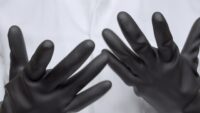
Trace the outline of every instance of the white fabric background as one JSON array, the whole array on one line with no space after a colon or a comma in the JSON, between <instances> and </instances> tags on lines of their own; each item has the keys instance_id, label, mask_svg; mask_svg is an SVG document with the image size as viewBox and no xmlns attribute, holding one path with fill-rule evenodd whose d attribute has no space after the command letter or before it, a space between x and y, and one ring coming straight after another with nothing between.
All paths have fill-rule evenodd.
<instances>
[{"instance_id":1,"label":"white fabric background","mask_svg":"<svg viewBox=\"0 0 200 113\"><path fill-rule=\"evenodd\" d=\"M200 0L0 0L0 100L3 100L4 91L3 86L8 82L9 58L9 50L7 38L7 34L8 28L12 25L16 25L20 26L24 34L27 47L28 54L30 58L36 48L43 40L48 39L52 40L55 44L55 50L53 58L49 66L49 68L54 66L56 64L76 46L77 44L86 39L92 39L96 44L95 50L88 60L89 61L101 52L102 49L107 47L102 39L101 32L104 28L111 28L125 41L117 23L116 16L119 11L126 11L131 14L142 30L146 35L152 45L156 46L151 23L151 15L156 11L162 12L166 18L168 22L175 41L180 48L182 48L192 24L200 15ZM108 67L106 67L95 80L90 83L88 87L97 82L107 79L113 81L113 89L101 99L79 113L156 113L148 104L134 94L132 88L126 86L112 70Z\"/></svg>"}]
</instances>

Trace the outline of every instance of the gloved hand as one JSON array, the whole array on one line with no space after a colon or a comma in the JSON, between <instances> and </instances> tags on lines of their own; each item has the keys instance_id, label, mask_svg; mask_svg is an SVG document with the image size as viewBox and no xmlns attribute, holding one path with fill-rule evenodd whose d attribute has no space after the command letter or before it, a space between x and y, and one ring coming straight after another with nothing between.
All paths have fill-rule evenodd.
<instances>
[{"instance_id":1,"label":"gloved hand","mask_svg":"<svg viewBox=\"0 0 200 113\"><path fill-rule=\"evenodd\" d=\"M118 21L122 31L125 37L129 43L134 52L126 46L114 32L108 29L103 30L103 35L104 39L113 52L113 54L107 50L103 52L109 54L109 64L111 67L122 79L127 84L134 87L136 94L140 96L156 109L160 113L186 113L186 109L192 102L198 94L199 89L197 68L198 62L198 56L200 41L200 18L194 24L182 51L180 53L177 46L174 42L171 34L165 19L161 13L157 12L153 14L152 20L154 31L155 36L157 43L158 48L152 47L145 37L145 36L131 17L125 12L121 12L118 16ZM200 110L200 104L198 105Z\"/></svg>"},{"instance_id":2,"label":"gloved hand","mask_svg":"<svg viewBox=\"0 0 200 113\"><path fill-rule=\"evenodd\" d=\"M111 87L111 82L107 81L102 82L84 91L80 92L103 68L107 62L107 54L101 54L98 56L84 68L80 71L72 76L72 75L84 62L89 56L92 52L94 48L94 43L90 40L86 40L81 43L66 57L57 65L52 69L46 70L47 66L50 61L53 54L54 46L52 42L48 40L41 43L32 57L30 61L28 61L26 50L22 34L20 30L16 25L10 28L8 35L10 48L11 51L10 56L11 60L10 75L10 81L5 87L6 92L5 96L0 113L66 113L77 112L90 104L99 98L107 92Z\"/></svg>"}]
</instances>

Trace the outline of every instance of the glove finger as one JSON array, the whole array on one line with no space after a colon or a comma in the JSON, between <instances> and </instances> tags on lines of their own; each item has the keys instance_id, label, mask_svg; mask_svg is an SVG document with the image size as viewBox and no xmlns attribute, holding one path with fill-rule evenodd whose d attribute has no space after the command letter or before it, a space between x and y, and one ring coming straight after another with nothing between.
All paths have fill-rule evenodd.
<instances>
[{"instance_id":1,"label":"glove finger","mask_svg":"<svg viewBox=\"0 0 200 113\"><path fill-rule=\"evenodd\" d=\"M11 62L10 69L10 80L16 76L16 73L20 70L18 69L22 69L24 65L28 62L28 60L25 44L23 36L21 31L19 27L17 26L14 26L10 27L8 34L8 38L10 50L10 58Z\"/></svg>"},{"instance_id":2,"label":"glove finger","mask_svg":"<svg viewBox=\"0 0 200 113\"><path fill-rule=\"evenodd\" d=\"M104 53L108 55L108 63L110 67L114 70L125 83L130 86L135 86L141 83L141 81L136 74L134 74L117 58L111 53L107 50L103 50Z\"/></svg>"},{"instance_id":3,"label":"glove finger","mask_svg":"<svg viewBox=\"0 0 200 113\"><path fill-rule=\"evenodd\" d=\"M168 61L169 60L173 57L174 51L174 50L178 48L177 47L173 40L172 36L167 23L164 17L161 13L157 12L153 14L152 19L153 26L154 30L154 33L158 47L158 49L160 56L164 61Z\"/></svg>"},{"instance_id":4,"label":"glove finger","mask_svg":"<svg viewBox=\"0 0 200 113\"><path fill-rule=\"evenodd\" d=\"M35 81L35 80L39 80L46 71L46 68L49 63L51 59L53 54L54 48L53 42L49 41L51 40L47 40L43 42L42 42L37 49L31 59L25 67L24 70L28 76L28 78Z\"/></svg>"},{"instance_id":5,"label":"glove finger","mask_svg":"<svg viewBox=\"0 0 200 113\"><path fill-rule=\"evenodd\" d=\"M81 43L67 56L57 65L53 68L51 72L45 77L44 81L45 83L43 84L47 84L49 88L54 88L61 83L77 70L85 61L90 55L94 49L94 45L93 41L89 40L86 40Z\"/></svg>"},{"instance_id":6,"label":"glove finger","mask_svg":"<svg viewBox=\"0 0 200 113\"><path fill-rule=\"evenodd\" d=\"M128 67L132 68L132 67L136 68L140 66L137 65L140 65L144 62L130 50L120 39L114 32L108 29L105 29L102 34L105 41L110 48L116 55L119 59L125 63Z\"/></svg>"},{"instance_id":7,"label":"glove finger","mask_svg":"<svg viewBox=\"0 0 200 113\"><path fill-rule=\"evenodd\" d=\"M150 60L148 59L153 59L155 56L155 54L151 46L146 38L140 29L130 15L125 12L120 12L118 15L118 22L123 33L125 37L134 51L145 61L147 62Z\"/></svg>"},{"instance_id":8,"label":"glove finger","mask_svg":"<svg viewBox=\"0 0 200 113\"><path fill-rule=\"evenodd\" d=\"M107 58L108 58L106 54L101 53L99 56L98 56L92 61L83 69L74 76L69 79L66 83L67 88L73 89L71 91L71 93L76 94L83 88L92 80L96 77L105 66L107 63Z\"/></svg>"},{"instance_id":9,"label":"glove finger","mask_svg":"<svg viewBox=\"0 0 200 113\"><path fill-rule=\"evenodd\" d=\"M182 51L182 55L184 55L194 67L196 69L197 69L198 63L199 45L200 47L200 18L196 20L192 27L186 42L184 46Z\"/></svg>"},{"instance_id":10,"label":"glove finger","mask_svg":"<svg viewBox=\"0 0 200 113\"><path fill-rule=\"evenodd\" d=\"M94 86L90 88L85 91L84 91L76 96L74 100L66 107L66 111L67 113L70 112L77 112L81 110L97 100L101 97L106 93L107 93L110 88L111 88L112 84L110 81L103 81L105 82L101 82L96 85L94 85Z\"/></svg>"}]
</instances>

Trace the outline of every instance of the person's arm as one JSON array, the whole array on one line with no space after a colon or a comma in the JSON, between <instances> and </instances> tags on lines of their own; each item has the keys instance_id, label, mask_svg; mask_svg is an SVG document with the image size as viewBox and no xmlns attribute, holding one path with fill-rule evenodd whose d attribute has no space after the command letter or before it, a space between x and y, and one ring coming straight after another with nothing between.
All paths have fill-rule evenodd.
<instances>
[{"instance_id":1,"label":"person's arm","mask_svg":"<svg viewBox=\"0 0 200 113\"><path fill-rule=\"evenodd\" d=\"M50 61L53 54L54 48L54 44L50 40L46 40L39 45L35 52L30 60L28 60L24 41L21 30L16 26L12 26L9 31L8 36L11 53L10 79L9 83L5 85L6 93L1 108L0 113L66 113L77 112L81 110L89 105L98 99L106 93L111 87L111 81L104 81L99 83L84 91L80 91L93 79L94 79L107 63L107 55L103 53L99 55L80 71L72 75L85 61L90 55L94 49L94 43L90 40L86 40L81 43L68 55L59 63L52 69L46 69L48 64Z\"/></svg>"},{"instance_id":2,"label":"person's arm","mask_svg":"<svg viewBox=\"0 0 200 113\"><path fill-rule=\"evenodd\" d=\"M1 80L0 81L1 81L0 85L2 85L0 87L2 87L1 90L0 94L1 93L5 92L4 91L3 86L4 88L4 84L3 80L4 82L3 77L4 75L5 77L5 74L3 70L4 69L2 65L2 61L0 64L1 70L0 68L1 72L0 70L0 76L2 76L2 78L0 78L1 79L3 79ZM0 100L0 110L2 105L2 100ZM0 54L1 52L1 47L0 49ZM2 97L4 94L1 94ZM0 60L4 60L2 59L0 59Z\"/></svg>"},{"instance_id":3,"label":"person's arm","mask_svg":"<svg viewBox=\"0 0 200 113\"><path fill-rule=\"evenodd\" d=\"M4 43L5 42L3 37L5 36L0 33L1 34L0 41L0 109L2 104L2 103L4 95L5 95L4 91L5 92L4 86L5 88L5 84L7 81L7 77L8 79L7 75L8 76L6 72L6 68L5 64L6 66L6 61L7 61L5 53L7 52L4 52L8 49L5 49L6 47Z\"/></svg>"},{"instance_id":4,"label":"person's arm","mask_svg":"<svg viewBox=\"0 0 200 113\"><path fill-rule=\"evenodd\" d=\"M122 78L127 85L134 87L135 93L141 97L145 100L151 105L160 113L199 113L200 109L200 97L198 93L199 89L199 76L197 71L199 47L200 45L200 18L194 24L189 35L184 47L181 53L173 40L167 23L163 15L158 12L153 14L152 20L154 32L157 43L158 48L152 47L144 35L130 15L125 12L121 12L118 16L118 21L122 31L125 37L129 43L132 49L129 49L112 30L106 29L103 31L103 35L104 39L112 51L112 53L107 50L103 51L109 55L109 64L112 69Z\"/></svg>"},{"instance_id":5,"label":"person's arm","mask_svg":"<svg viewBox=\"0 0 200 113\"><path fill-rule=\"evenodd\" d=\"M197 96L189 103L187 107L185 107L184 112L185 113L200 113L200 92L198 92Z\"/></svg>"}]
</instances>

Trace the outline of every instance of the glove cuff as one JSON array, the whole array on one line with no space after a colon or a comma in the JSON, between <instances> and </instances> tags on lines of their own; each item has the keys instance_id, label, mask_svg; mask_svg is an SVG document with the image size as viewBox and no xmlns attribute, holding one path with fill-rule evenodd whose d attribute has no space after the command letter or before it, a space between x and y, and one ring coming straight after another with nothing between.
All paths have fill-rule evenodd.
<instances>
[{"instance_id":1,"label":"glove cuff","mask_svg":"<svg viewBox=\"0 0 200 113\"><path fill-rule=\"evenodd\" d=\"M13 110L12 106L14 105L11 105L11 102L9 97L7 93L5 93L4 99L2 103L1 101L0 108L0 113L14 113Z\"/></svg>"},{"instance_id":2,"label":"glove cuff","mask_svg":"<svg viewBox=\"0 0 200 113\"><path fill-rule=\"evenodd\" d=\"M185 106L184 113L200 113L200 91L198 91L198 93L195 98L191 101L192 102L188 104L186 108Z\"/></svg>"}]
</instances>

